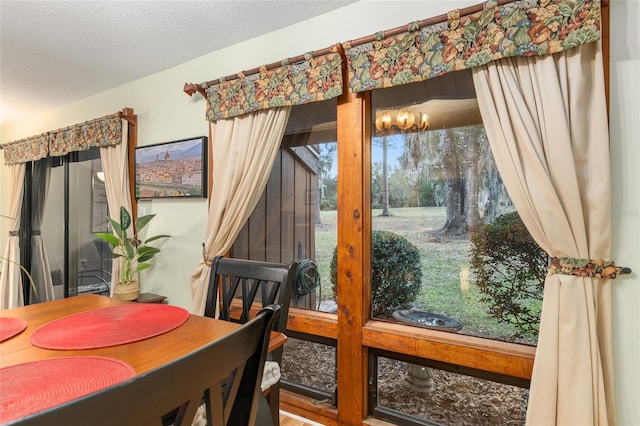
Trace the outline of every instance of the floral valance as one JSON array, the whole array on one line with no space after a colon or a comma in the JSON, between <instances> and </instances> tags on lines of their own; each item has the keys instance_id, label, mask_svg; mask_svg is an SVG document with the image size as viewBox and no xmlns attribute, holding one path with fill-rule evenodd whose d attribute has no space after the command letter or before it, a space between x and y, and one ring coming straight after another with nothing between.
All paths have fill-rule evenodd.
<instances>
[{"instance_id":1,"label":"floral valance","mask_svg":"<svg viewBox=\"0 0 640 426\"><path fill-rule=\"evenodd\" d=\"M119 144L122 139L122 113L117 113L112 115L49 132L36 136L23 139L3 145L5 164L9 165L39 160L48 156L54 157L64 155L70 152L87 150L92 147L101 147Z\"/></svg>"},{"instance_id":2,"label":"floral valance","mask_svg":"<svg viewBox=\"0 0 640 426\"><path fill-rule=\"evenodd\" d=\"M342 94L342 59L335 47L325 54L316 56L309 54L304 55L304 59L291 64L286 60L279 66L268 70L266 66L260 67L259 72L250 75L238 74L238 78L226 82L224 78L216 82L201 83L199 92L203 89L207 99L207 119L211 121L233 117L259 110L282 106L292 106L325 100L334 98Z\"/></svg>"},{"instance_id":3,"label":"floral valance","mask_svg":"<svg viewBox=\"0 0 640 426\"><path fill-rule=\"evenodd\" d=\"M8 165L21 163L29 161L35 161L47 157L49 152L49 134L42 134L40 135L31 137L12 142L4 145L2 147L4 151L5 163Z\"/></svg>"},{"instance_id":4,"label":"floral valance","mask_svg":"<svg viewBox=\"0 0 640 426\"><path fill-rule=\"evenodd\" d=\"M501 58L516 56L531 56L552 54L600 39L600 0L522 0L500 5L491 0L485 4L483 10L464 16L457 10L448 13L446 22L423 26L418 21L409 25L406 32L385 37L384 33L378 33L373 41L357 45L348 42L344 44L349 74L349 85L353 93L421 81L453 71L473 68Z\"/></svg>"},{"instance_id":5,"label":"floral valance","mask_svg":"<svg viewBox=\"0 0 640 426\"><path fill-rule=\"evenodd\" d=\"M120 143L122 139L122 120L118 115L113 117L80 124L55 132L50 133L51 137L49 146L50 156L59 156L64 155L70 152L87 150L93 147L102 147L115 145Z\"/></svg>"}]
</instances>

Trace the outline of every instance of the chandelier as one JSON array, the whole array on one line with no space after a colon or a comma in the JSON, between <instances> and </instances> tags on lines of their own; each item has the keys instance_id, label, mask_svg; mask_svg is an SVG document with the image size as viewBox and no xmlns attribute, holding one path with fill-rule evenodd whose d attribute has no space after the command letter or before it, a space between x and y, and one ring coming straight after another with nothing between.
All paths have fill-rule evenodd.
<instances>
[{"instance_id":1,"label":"chandelier","mask_svg":"<svg viewBox=\"0 0 640 426\"><path fill-rule=\"evenodd\" d=\"M405 109L401 109L399 110L384 110L376 113L375 126L378 133L385 133L394 130L394 127L406 132L413 131L425 131L429 126L428 117L426 113L422 112L416 112Z\"/></svg>"}]
</instances>

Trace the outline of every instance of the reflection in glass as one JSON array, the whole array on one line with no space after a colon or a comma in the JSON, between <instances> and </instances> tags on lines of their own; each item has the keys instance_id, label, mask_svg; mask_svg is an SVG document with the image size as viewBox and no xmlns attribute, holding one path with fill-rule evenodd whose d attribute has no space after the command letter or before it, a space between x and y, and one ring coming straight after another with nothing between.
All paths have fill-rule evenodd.
<instances>
[{"instance_id":1,"label":"reflection in glass","mask_svg":"<svg viewBox=\"0 0 640 426\"><path fill-rule=\"evenodd\" d=\"M106 193L104 172L102 171L101 162L99 159L93 159L92 163L92 218L91 229L93 233L101 232L105 233L110 231L107 219L109 215L107 199Z\"/></svg>"},{"instance_id":2,"label":"reflection in glass","mask_svg":"<svg viewBox=\"0 0 640 426\"><path fill-rule=\"evenodd\" d=\"M474 235L506 214L515 211L497 170L483 126L470 75L457 72L423 82L372 92L371 188L372 218L372 317L407 322L414 325L504 340L536 343L542 292L520 302L533 319L534 327L519 326L518 318L500 313L502 300L497 303L490 299L496 295L477 285L470 253ZM510 303L522 297L522 291L512 290L503 303Z\"/></svg>"},{"instance_id":3,"label":"reflection in glass","mask_svg":"<svg viewBox=\"0 0 640 426\"><path fill-rule=\"evenodd\" d=\"M58 166L52 168L50 189L47 202L45 215L42 226L42 236L49 259L54 286L55 299L85 293L109 294L109 289L111 277L112 251L108 245L94 235L98 228L103 229L108 213L104 191L104 184L97 179L97 174L100 170L99 148L93 148L89 150L70 154L57 160ZM64 288L65 282L68 287Z\"/></svg>"},{"instance_id":4,"label":"reflection in glass","mask_svg":"<svg viewBox=\"0 0 640 426\"><path fill-rule=\"evenodd\" d=\"M285 263L296 261L300 263L292 305L300 308L330 312L336 310L335 298L330 285L329 271L332 253L337 241L336 225L337 193L337 160L336 100L293 106L280 149L264 191L249 219L238 235L229 255L236 258Z\"/></svg>"}]
</instances>

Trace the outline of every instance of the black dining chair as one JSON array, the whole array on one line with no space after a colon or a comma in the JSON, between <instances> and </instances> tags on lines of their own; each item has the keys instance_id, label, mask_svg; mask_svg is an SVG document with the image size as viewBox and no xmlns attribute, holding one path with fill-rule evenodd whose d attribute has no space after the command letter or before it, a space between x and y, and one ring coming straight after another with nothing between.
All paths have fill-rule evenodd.
<instances>
[{"instance_id":1,"label":"black dining chair","mask_svg":"<svg viewBox=\"0 0 640 426\"><path fill-rule=\"evenodd\" d=\"M78 426L90 425L95 426L171 424L178 426L191 424L204 397L208 426L246 426L271 424L271 417L267 416L266 422L256 420L258 406L261 395L260 383L271 332L280 310L279 305L271 305L264 308L252 319L234 332L164 366L98 392L44 411L16 420L13 424L23 426L49 426L53 425Z\"/></svg>"},{"instance_id":2,"label":"black dining chair","mask_svg":"<svg viewBox=\"0 0 640 426\"><path fill-rule=\"evenodd\" d=\"M285 333L289 307L291 302L297 267L297 262L292 262L288 264L229 258L218 256L213 259L205 309L205 316L216 318L216 312L219 312L217 318L229 321L244 323L251 318L252 308L254 312L262 306L276 303L281 306L279 318L274 327L275 331ZM264 394L268 401L274 425L279 425L280 385L279 372L284 348L280 347L267 354L267 369L273 367L268 363L277 363L278 380L274 382L263 381Z\"/></svg>"}]
</instances>

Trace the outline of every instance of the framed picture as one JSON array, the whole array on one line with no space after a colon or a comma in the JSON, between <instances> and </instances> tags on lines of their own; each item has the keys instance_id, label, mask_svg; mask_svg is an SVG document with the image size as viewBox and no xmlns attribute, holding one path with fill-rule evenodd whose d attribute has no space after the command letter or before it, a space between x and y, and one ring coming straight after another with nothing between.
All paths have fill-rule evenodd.
<instances>
[{"instance_id":1,"label":"framed picture","mask_svg":"<svg viewBox=\"0 0 640 426\"><path fill-rule=\"evenodd\" d=\"M135 148L135 199L172 198L186 198L190 197L207 198L207 137L201 136L192 138L173 141Z\"/></svg>"}]
</instances>

